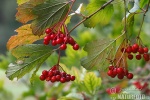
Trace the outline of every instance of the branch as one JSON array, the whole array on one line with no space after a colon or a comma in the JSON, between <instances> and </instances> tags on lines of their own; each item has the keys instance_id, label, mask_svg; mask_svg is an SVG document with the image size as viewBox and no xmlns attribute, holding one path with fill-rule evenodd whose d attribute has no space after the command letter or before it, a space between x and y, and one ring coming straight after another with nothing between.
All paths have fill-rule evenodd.
<instances>
[{"instance_id":1,"label":"branch","mask_svg":"<svg viewBox=\"0 0 150 100\"><path fill-rule=\"evenodd\" d=\"M111 0L101 6L99 9L90 15L86 17L74 26L69 32L70 33L77 27L85 21L90 18L94 15L98 13L99 11L103 9L107 6L112 2L115 0Z\"/></svg>"}]
</instances>

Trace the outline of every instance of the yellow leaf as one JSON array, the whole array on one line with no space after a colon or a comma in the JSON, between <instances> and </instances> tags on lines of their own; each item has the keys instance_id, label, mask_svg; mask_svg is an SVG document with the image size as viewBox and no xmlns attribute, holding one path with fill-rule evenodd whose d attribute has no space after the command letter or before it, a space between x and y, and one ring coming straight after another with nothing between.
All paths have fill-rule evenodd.
<instances>
[{"instance_id":1,"label":"yellow leaf","mask_svg":"<svg viewBox=\"0 0 150 100\"><path fill-rule=\"evenodd\" d=\"M17 0L17 4L20 5L29 1L30 0Z\"/></svg>"},{"instance_id":2,"label":"yellow leaf","mask_svg":"<svg viewBox=\"0 0 150 100\"><path fill-rule=\"evenodd\" d=\"M7 49L10 50L19 45L27 44L31 44L36 41L41 39L44 38L45 35L43 35L39 37L40 36L36 36L32 33L32 29L30 28L31 24L27 24L25 25L20 27L15 31L19 33L18 34L13 36L11 36L11 37L7 43Z\"/></svg>"}]
</instances>

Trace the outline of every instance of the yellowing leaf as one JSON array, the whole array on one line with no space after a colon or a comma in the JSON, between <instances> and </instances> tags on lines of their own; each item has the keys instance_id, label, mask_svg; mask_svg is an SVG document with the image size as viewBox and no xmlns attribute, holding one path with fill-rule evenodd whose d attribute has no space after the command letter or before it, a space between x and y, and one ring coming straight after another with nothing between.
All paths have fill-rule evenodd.
<instances>
[{"instance_id":1,"label":"yellowing leaf","mask_svg":"<svg viewBox=\"0 0 150 100\"><path fill-rule=\"evenodd\" d=\"M17 0L17 4L20 5L29 1L30 0Z\"/></svg>"},{"instance_id":2,"label":"yellowing leaf","mask_svg":"<svg viewBox=\"0 0 150 100\"><path fill-rule=\"evenodd\" d=\"M31 0L28 2L24 3L21 5L19 5L18 9L17 7L18 12L16 14L16 20L22 23L26 23L31 20L35 19L37 16L32 13L32 9L37 5L45 1L46 0Z\"/></svg>"},{"instance_id":3,"label":"yellowing leaf","mask_svg":"<svg viewBox=\"0 0 150 100\"><path fill-rule=\"evenodd\" d=\"M16 32L18 32L18 34L11 37L7 43L7 47L9 51L10 50L15 47L19 45L28 44L30 44L34 42L43 38L44 36L45 35L38 37L40 36L36 36L32 33L32 29L29 27L32 25L28 24L23 26L22 26L17 29Z\"/></svg>"}]
</instances>

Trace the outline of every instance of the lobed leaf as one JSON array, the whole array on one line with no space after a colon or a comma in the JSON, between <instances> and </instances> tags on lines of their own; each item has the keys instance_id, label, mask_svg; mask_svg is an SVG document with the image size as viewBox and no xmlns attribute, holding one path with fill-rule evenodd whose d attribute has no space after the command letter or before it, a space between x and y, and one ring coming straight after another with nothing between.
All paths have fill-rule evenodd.
<instances>
[{"instance_id":1,"label":"lobed leaf","mask_svg":"<svg viewBox=\"0 0 150 100\"><path fill-rule=\"evenodd\" d=\"M90 18L88 19L84 22L84 26L87 27L91 28L94 27L99 23L104 24L108 24L110 21L114 11L113 6L111 3L110 5L109 5L103 9L101 10L96 14ZM97 10L105 3L107 2L100 0L92 0L88 5L86 9L88 11L87 14L89 15L96 11Z\"/></svg>"},{"instance_id":2,"label":"lobed leaf","mask_svg":"<svg viewBox=\"0 0 150 100\"><path fill-rule=\"evenodd\" d=\"M10 50L19 45L28 44L30 44L34 42L43 38L44 38L44 35L39 37L40 36L36 36L32 33L32 29L30 28L31 24L27 24L27 25L22 26L17 29L16 32L18 32L18 34L13 36L11 36L11 37L7 43L7 47L9 51Z\"/></svg>"},{"instance_id":3,"label":"lobed leaf","mask_svg":"<svg viewBox=\"0 0 150 100\"><path fill-rule=\"evenodd\" d=\"M29 0L31 1L27 0L30 2L27 2L23 1L26 2L18 6L17 10L19 11L16 13L16 20L22 23L26 23L31 20L35 19L37 16L32 13L32 9L37 5L42 3L46 0Z\"/></svg>"},{"instance_id":4,"label":"lobed leaf","mask_svg":"<svg viewBox=\"0 0 150 100\"><path fill-rule=\"evenodd\" d=\"M30 45L25 45L19 46L11 50L12 54L12 55L16 57L17 59L17 63L13 64L11 63L8 67L7 71L6 72L6 76L11 80L13 80L16 76L18 80L19 78L23 77L26 73L29 73L32 69L36 67L38 68L51 54L53 52L50 46L47 46L35 44L28 44Z\"/></svg>"},{"instance_id":5,"label":"lobed leaf","mask_svg":"<svg viewBox=\"0 0 150 100\"><path fill-rule=\"evenodd\" d=\"M69 7L68 1L64 0L49 0L44 3L39 5L37 5L37 6L33 8L33 14L37 16L39 16L34 20L33 21L31 27L33 31L33 34L37 35L41 36L40 35L44 34L44 30L49 27L50 27L59 22L63 20L67 13L68 13Z\"/></svg>"},{"instance_id":6,"label":"lobed leaf","mask_svg":"<svg viewBox=\"0 0 150 100\"><path fill-rule=\"evenodd\" d=\"M88 74L87 72L84 78L84 82L83 80L84 85L89 92L90 94L94 94L96 92L97 88L101 86L101 78L97 77L93 72L89 72Z\"/></svg>"},{"instance_id":7,"label":"lobed leaf","mask_svg":"<svg viewBox=\"0 0 150 100\"><path fill-rule=\"evenodd\" d=\"M109 67L108 66L106 62L108 59L112 59L114 54L113 52L115 48L114 47L114 42L116 41L108 41L105 39L101 40L94 41L85 45L84 50L88 53L87 57L82 58L81 61L81 65L88 70L95 69L103 70L107 68L105 67Z\"/></svg>"}]
</instances>

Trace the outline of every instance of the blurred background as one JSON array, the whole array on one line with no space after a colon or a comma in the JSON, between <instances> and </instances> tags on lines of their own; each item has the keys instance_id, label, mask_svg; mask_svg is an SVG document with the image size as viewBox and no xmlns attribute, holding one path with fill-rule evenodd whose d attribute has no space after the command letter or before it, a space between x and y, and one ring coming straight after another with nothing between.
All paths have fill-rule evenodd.
<instances>
[{"instance_id":1,"label":"blurred background","mask_svg":"<svg viewBox=\"0 0 150 100\"><path fill-rule=\"evenodd\" d=\"M82 50L85 44L94 40L104 38L108 38L113 39L121 34L123 27L122 23L122 19L124 15L124 11L122 6L122 2L115 2L114 4L115 10L112 19L107 25L99 24L93 29L89 29L81 25L74 31L73 31L72 35L79 44L80 44L81 48L78 52L73 51L70 46L64 53L64 55L61 60L61 65L65 70L67 72L76 76L77 78L76 82L71 82L63 84L55 83L54 84L47 82L40 81L38 76L41 75L42 70L46 69L47 70L57 63L57 53L52 54L48 59L42 66L38 72L37 77L32 85L29 79L32 73L30 73L19 80L15 80L11 81L6 77L5 72L9 64L17 60L7 51L6 44L11 36L17 34L13 31L22 25L22 24L16 21L15 17L17 5L16 0L0 0L0 78L0 100L110 100L113 98L117 98L117 95L124 89L126 93L133 94L143 94L148 97L150 94L150 73L149 75L150 69L150 62L146 62L142 60L137 62L136 58L129 62L129 70L135 75L133 80L129 80L125 79L124 80L112 79L107 76L106 73L99 73L99 71L94 71L90 72L81 67L80 62L79 62L82 57L86 56L86 52ZM142 30L141 38L144 45L150 48L150 39L149 41L150 35L150 10L146 15ZM140 22L141 24L142 15L137 15L139 16L135 16L135 20L134 27L131 34L131 38L135 38L139 30ZM70 29L81 19L76 16L72 18L68 28ZM73 9L76 10L81 2L85 5L90 1L86 0L77 0ZM115 94L111 93L110 88L115 89ZM132 8L133 4L132 2L129 8ZM91 78L95 79L87 82L86 80L90 80ZM84 77L88 75L90 77ZM100 84L96 84L97 81ZM85 84L89 87L88 89ZM143 89L139 88L142 87ZM41 43L43 42L38 42Z\"/></svg>"}]
</instances>

